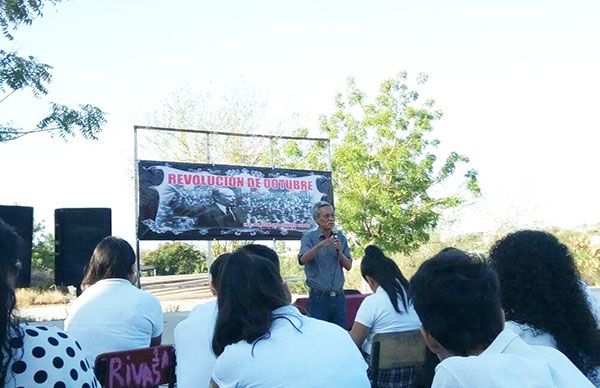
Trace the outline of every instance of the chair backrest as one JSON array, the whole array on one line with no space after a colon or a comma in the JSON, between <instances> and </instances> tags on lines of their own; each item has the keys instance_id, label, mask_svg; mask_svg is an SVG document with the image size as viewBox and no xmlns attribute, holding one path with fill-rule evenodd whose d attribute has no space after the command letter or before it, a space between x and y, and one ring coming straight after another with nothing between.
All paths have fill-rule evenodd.
<instances>
[{"instance_id":1,"label":"chair backrest","mask_svg":"<svg viewBox=\"0 0 600 388\"><path fill-rule=\"evenodd\" d=\"M406 331L387 333L379 333L374 335L372 343L371 365L372 369L387 369L404 367L409 366L419 366L425 364L426 346L419 330Z\"/></svg>"},{"instance_id":2,"label":"chair backrest","mask_svg":"<svg viewBox=\"0 0 600 388\"><path fill-rule=\"evenodd\" d=\"M123 351L105 353L98 355L95 361L95 373L102 386L110 388L135 387L147 388L156 387L162 384L167 384L171 388L175 386L175 349L169 345L161 345L152 347Z\"/></svg>"}]
</instances>

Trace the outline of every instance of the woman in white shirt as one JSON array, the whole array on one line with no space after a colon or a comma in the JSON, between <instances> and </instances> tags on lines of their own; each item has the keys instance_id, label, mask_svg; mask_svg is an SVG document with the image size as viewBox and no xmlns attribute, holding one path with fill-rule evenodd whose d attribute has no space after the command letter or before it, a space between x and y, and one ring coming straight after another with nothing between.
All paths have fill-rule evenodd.
<instances>
[{"instance_id":1,"label":"woman in white shirt","mask_svg":"<svg viewBox=\"0 0 600 388\"><path fill-rule=\"evenodd\" d=\"M412 330L420 328L421 324L412 304L409 288L409 283L393 260L385 256L382 250L375 246L371 245L366 248L364 257L361 262L361 274L374 293L364 299L358 310L351 332L351 336L355 343L366 354L365 358L370 359L373 334ZM414 387L416 383L415 367L407 367L379 372L378 381L380 386L401 387ZM369 368L369 377L372 381L372 372Z\"/></svg>"},{"instance_id":2,"label":"woman in white shirt","mask_svg":"<svg viewBox=\"0 0 600 388\"><path fill-rule=\"evenodd\" d=\"M593 310L573 258L566 246L549 233L541 231L522 230L508 235L495 243L490 252L491 263L499 275L502 303L506 318L506 327L513 331L529 344L550 346L559 350L598 387L600 387L600 333Z\"/></svg>"},{"instance_id":3,"label":"woman in white shirt","mask_svg":"<svg viewBox=\"0 0 600 388\"><path fill-rule=\"evenodd\" d=\"M367 366L347 332L336 325L304 316L289 303L283 282L274 264L266 259L249 253L242 249L225 258L217 286L218 314L212 343L213 351L218 356L212 375L213 384L222 387L329 387L366 388L370 386L366 372Z\"/></svg>"},{"instance_id":4,"label":"woman in white shirt","mask_svg":"<svg viewBox=\"0 0 600 388\"><path fill-rule=\"evenodd\" d=\"M81 343L92 362L101 353L141 348L160 344L163 327L163 315L159 300L153 295L134 286L135 278L135 253L130 244L121 238L111 236L103 239L95 248L82 283L86 290L70 305L64 329L71 334Z\"/></svg>"}]
</instances>

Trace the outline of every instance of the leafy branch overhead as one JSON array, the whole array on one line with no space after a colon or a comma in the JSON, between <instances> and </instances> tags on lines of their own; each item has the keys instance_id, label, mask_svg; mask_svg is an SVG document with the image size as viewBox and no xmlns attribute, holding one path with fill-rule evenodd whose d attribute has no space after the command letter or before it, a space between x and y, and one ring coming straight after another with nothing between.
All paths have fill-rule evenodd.
<instances>
[{"instance_id":1,"label":"leafy branch overhead","mask_svg":"<svg viewBox=\"0 0 600 388\"><path fill-rule=\"evenodd\" d=\"M442 210L460 205L465 200L461 195L435 196L432 192L469 163L469 158L454 151L442 159L437 148L440 142L431 136L434 123L442 118L442 112L436 109L434 100L423 100L419 90L410 88L406 73L400 73L397 77L386 80L381 84L375 99L370 99L357 86L353 79L348 80L346 92L336 95L334 113L320 117L321 128L332 140L332 164L336 190L336 211L342 227L353 235L358 245L377 244L387 251L409 253L428 241L429 233L436 227ZM323 169L327 166L313 157L317 154L323 154L325 145L316 143L304 149L295 142L289 142L284 148L289 165L309 161L309 168ZM463 177L465 191L477 196L480 192L476 170L468 168ZM417 78L417 86L420 90L427 81L427 76L421 73Z\"/></svg>"},{"instance_id":2,"label":"leafy branch overhead","mask_svg":"<svg viewBox=\"0 0 600 388\"><path fill-rule=\"evenodd\" d=\"M76 108L72 108L56 103L50 103L50 113L37 124L36 128L30 129L18 128L8 123L0 123L0 143L14 140L29 134L41 132L57 133L63 140L78 133L87 139L96 139L106 121L102 110L89 104L83 104ZM27 89L31 90L34 96L39 97L48 94L48 84L52 81L51 66L40 62L33 56L22 57L16 52L0 51L0 104L16 92ZM55 5L61 0L30 0L24 1L0 0L0 27L5 38L9 40L15 39L11 32L21 25L30 25L36 17L41 17L43 7L47 4Z\"/></svg>"}]
</instances>

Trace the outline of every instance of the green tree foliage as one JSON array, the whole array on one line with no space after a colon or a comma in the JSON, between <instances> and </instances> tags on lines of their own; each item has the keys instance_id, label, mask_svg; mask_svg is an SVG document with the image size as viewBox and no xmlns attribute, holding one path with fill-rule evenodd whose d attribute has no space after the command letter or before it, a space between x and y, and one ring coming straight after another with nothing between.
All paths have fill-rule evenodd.
<instances>
[{"instance_id":1,"label":"green tree foliage","mask_svg":"<svg viewBox=\"0 0 600 388\"><path fill-rule=\"evenodd\" d=\"M158 248L143 255L142 260L144 264L151 265L155 267L158 275L166 275L185 274L206 272L207 257L205 253L196 249L193 245L187 243L177 242L161 244Z\"/></svg>"},{"instance_id":2,"label":"green tree foliage","mask_svg":"<svg viewBox=\"0 0 600 388\"><path fill-rule=\"evenodd\" d=\"M431 193L456 173L461 164L467 164L470 160L465 156L453 151L441 161L436 149L440 142L431 136L434 123L442 117L442 113L434 107L434 100L422 100L419 90L426 84L427 76L421 73L417 79L417 89L410 88L406 73L400 73L397 77L385 80L380 86L378 94L371 101L356 85L354 79L349 79L346 92L338 94L335 99L336 109L331 114L321 117L321 129L332 141L332 166L335 189L336 211L340 223L353 239L356 246L363 247L369 244L376 244L387 252L410 253L429 240L429 233L436 227L442 211L460 205L465 199L459 195L435 195ZM326 144L321 142L303 148L293 141L289 141L284 147L289 166L299 166L308 163L313 169L326 169ZM474 196L480 193L476 170L470 169L464 173L464 188ZM298 134L307 133L301 129Z\"/></svg>"},{"instance_id":3,"label":"green tree foliage","mask_svg":"<svg viewBox=\"0 0 600 388\"><path fill-rule=\"evenodd\" d=\"M54 269L54 237L51 233L47 233L42 223L35 223L33 230L32 260L31 264L33 269Z\"/></svg>"},{"instance_id":4,"label":"green tree foliage","mask_svg":"<svg viewBox=\"0 0 600 388\"><path fill-rule=\"evenodd\" d=\"M106 121L102 110L89 104L81 104L77 109L54 103L50 103L50 113L38 123L34 129L17 128L11 124L0 122L0 143L17 139L28 134L43 132L55 133L64 140L78 132L86 139L95 139ZM50 72L52 66L41 63L33 56L22 57L16 52L0 50L0 104L14 93L21 90L30 89L37 98L48 93L47 86L53 80ZM15 39L11 33L21 25L30 25L35 18L42 16L42 10L46 4L54 5L62 0L30 0L26 1L0 0L0 28L5 39L10 40Z\"/></svg>"},{"instance_id":5,"label":"green tree foliage","mask_svg":"<svg viewBox=\"0 0 600 388\"><path fill-rule=\"evenodd\" d=\"M561 242L567 245L575 261L583 279L588 285L600 285L600 246L592 243L592 237L600 238L600 225L590 230L576 230L552 228L549 232L554 234Z\"/></svg>"}]
</instances>

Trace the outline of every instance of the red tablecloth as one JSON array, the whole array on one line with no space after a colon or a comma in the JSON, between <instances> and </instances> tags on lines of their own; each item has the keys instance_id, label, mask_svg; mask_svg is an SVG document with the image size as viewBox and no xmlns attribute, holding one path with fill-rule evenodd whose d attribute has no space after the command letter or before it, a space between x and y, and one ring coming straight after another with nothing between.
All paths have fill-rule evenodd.
<instances>
[{"instance_id":1,"label":"red tablecloth","mask_svg":"<svg viewBox=\"0 0 600 388\"><path fill-rule=\"evenodd\" d=\"M355 294L351 295L346 295L346 315L347 313L346 329L350 330L354 322L358 309L364 298L371 294ZM294 304L303 314L307 314L308 308L308 297L301 297L297 298Z\"/></svg>"}]
</instances>

